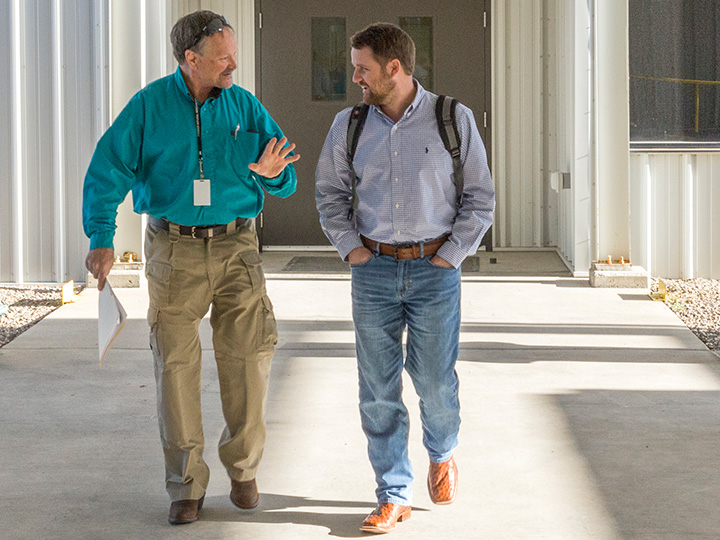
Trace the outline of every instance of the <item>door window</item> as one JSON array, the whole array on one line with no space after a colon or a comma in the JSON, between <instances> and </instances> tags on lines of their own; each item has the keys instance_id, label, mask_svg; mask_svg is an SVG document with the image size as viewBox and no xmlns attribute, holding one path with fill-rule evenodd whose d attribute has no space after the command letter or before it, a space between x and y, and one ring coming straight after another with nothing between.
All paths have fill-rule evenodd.
<instances>
[{"instance_id":1,"label":"door window","mask_svg":"<svg viewBox=\"0 0 720 540\"><path fill-rule=\"evenodd\" d=\"M312 101L346 101L347 42L346 33L346 23L344 18L330 17L313 17L311 21L312 92Z\"/></svg>"},{"instance_id":2,"label":"door window","mask_svg":"<svg viewBox=\"0 0 720 540\"><path fill-rule=\"evenodd\" d=\"M416 63L414 76L425 89L430 91L434 91L433 31L433 24L432 17L399 17L399 26L410 35L414 42L416 47Z\"/></svg>"}]
</instances>

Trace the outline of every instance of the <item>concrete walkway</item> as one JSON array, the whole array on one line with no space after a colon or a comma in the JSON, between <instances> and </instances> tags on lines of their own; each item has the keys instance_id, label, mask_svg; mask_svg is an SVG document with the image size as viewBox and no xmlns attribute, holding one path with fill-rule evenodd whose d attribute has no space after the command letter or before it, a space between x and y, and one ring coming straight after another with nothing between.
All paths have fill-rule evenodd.
<instances>
[{"instance_id":1,"label":"concrete walkway","mask_svg":"<svg viewBox=\"0 0 720 540\"><path fill-rule=\"evenodd\" d=\"M417 403L411 384L406 384L406 401L412 415L410 452L417 474L413 518L399 526L393 537L414 539L701 540L720 539L720 361L664 306L637 290L591 289L585 280L556 277L477 277L464 280L462 344L459 362L463 422L457 455L461 488L455 505L440 507L431 504L423 483L428 461L421 445ZM76 303L62 307L0 351L0 539L308 539L362 537L357 525L374 506L374 482L359 424L349 282L344 276L297 278L268 280L268 289L276 307L281 336L273 368L267 418L269 433L265 456L258 479L262 500L256 512L240 512L228 501L229 481L217 457L216 444L223 426L208 322L203 320L205 452L212 474L200 522L176 528L166 524L168 507L156 416L153 372L145 319L146 293L143 289L117 289L130 320L102 366L97 363L96 326L97 292L87 289Z\"/></svg>"}]
</instances>

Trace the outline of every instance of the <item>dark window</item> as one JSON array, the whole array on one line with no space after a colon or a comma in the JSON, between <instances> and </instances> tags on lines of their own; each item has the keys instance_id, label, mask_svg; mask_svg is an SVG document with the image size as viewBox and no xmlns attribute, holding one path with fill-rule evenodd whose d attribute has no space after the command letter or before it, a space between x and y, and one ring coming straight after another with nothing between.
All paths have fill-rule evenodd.
<instances>
[{"instance_id":1,"label":"dark window","mask_svg":"<svg viewBox=\"0 0 720 540\"><path fill-rule=\"evenodd\" d=\"M311 21L312 88L312 101L346 101L346 70L348 65L346 47L347 42L345 20L344 18L327 17L317 18L313 17Z\"/></svg>"},{"instance_id":2,"label":"dark window","mask_svg":"<svg viewBox=\"0 0 720 540\"><path fill-rule=\"evenodd\" d=\"M431 17L400 17L400 27L408 33L415 43L416 51L416 62L414 76L425 89L430 91L434 91L434 72L433 49L433 22Z\"/></svg>"},{"instance_id":3,"label":"dark window","mask_svg":"<svg viewBox=\"0 0 720 540\"><path fill-rule=\"evenodd\" d=\"M629 0L630 131L631 142L667 142L712 143L720 142L720 2L716 0Z\"/></svg>"}]
</instances>

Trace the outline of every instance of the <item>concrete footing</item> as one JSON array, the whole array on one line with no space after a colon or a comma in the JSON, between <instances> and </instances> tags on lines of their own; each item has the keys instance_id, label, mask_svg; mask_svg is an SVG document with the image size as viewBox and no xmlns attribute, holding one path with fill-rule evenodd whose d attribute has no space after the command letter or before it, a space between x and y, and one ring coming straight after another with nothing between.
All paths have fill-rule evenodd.
<instances>
[{"instance_id":1,"label":"concrete footing","mask_svg":"<svg viewBox=\"0 0 720 540\"><path fill-rule=\"evenodd\" d=\"M590 270L589 280L592 287L616 288L649 288L649 273L642 267L629 264L617 264L593 263Z\"/></svg>"},{"instance_id":2,"label":"concrete footing","mask_svg":"<svg viewBox=\"0 0 720 540\"><path fill-rule=\"evenodd\" d=\"M142 277L144 270L144 263L115 263L107 279L107 280L113 288L136 288L140 287ZM86 283L87 288L97 288L97 279L87 272Z\"/></svg>"}]
</instances>

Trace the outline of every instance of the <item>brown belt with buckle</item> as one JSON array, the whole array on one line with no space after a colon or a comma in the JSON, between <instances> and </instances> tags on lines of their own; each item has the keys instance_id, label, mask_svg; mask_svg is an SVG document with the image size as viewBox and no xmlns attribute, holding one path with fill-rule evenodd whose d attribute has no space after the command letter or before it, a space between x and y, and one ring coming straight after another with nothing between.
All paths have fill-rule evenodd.
<instances>
[{"instance_id":1,"label":"brown belt with buckle","mask_svg":"<svg viewBox=\"0 0 720 540\"><path fill-rule=\"evenodd\" d=\"M199 226L192 226L178 225L180 235L187 236L194 238L212 238L217 236L221 236L226 234L228 230L228 225L232 225L232 221L230 224ZM164 219L159 219L152 216L148 216L148 222L154 226L164 230L169 230L170 222ZM250 220L246 218L238 218L234 220L236 227L236 231Z\"/></svg>"},{"instance_id":2,"label":"brown belt with buckle","mask_svg":"<svg viewBox=\"0 0 720 540\"><path fill-rule=\"evenodd\" d=\"M413 244L399 245L395 245L380 243L361 235L361 239L364 246L372 251L376 251L383 255L394 257L397 260L416 259L429 256L434 255L442 245L449 237L449 234L430 241Z\"/></svg>"}]
</instances>

